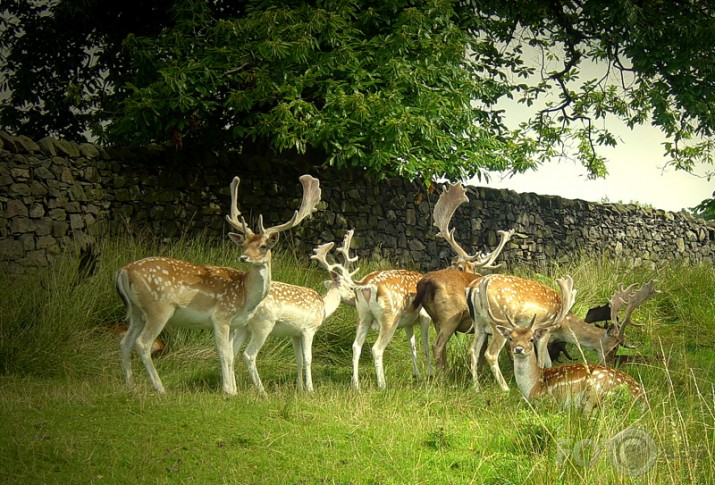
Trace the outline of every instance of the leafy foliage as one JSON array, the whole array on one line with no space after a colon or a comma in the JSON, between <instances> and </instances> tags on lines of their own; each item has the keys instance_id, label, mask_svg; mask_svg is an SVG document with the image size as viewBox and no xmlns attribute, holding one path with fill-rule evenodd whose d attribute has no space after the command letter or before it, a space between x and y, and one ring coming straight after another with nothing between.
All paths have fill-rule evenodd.
<instances>
[{"instance_id":1,"label":"leafy foliage","mask_svg":"<svg viewBox=\"0 0 715 485\"><path fill-rule=\"evenodd\" d=\"M575 156L593 177L605 175L605 163L597 148L618 143L607 124L616 117L631 126L651 121L669 137L664 152L676 167L691 171L699 162L712 165L715 92L714 9L702 2L548 1L495 2L486 0L400 0L385 3L368 0L298 2L205 0L139 1L60 0L56 2L14 2L1 13L2 88L10 91L10 101L0 110L0 120L6 127L37 136L53 133L75 138L89 130L110 143L172 143L178 148L200 145L306 156L312 163L364 168L375 175L458 179L492 170L525 171L557 155ZM509 99L519 104L505 112Z\"/></svg>"},{"instance_id":2,"label":"leafy foliage","mask_svg":"<svg viewBox=\"0 0 715 485\"><path fill-rule=\"evenodd\" d=\"M707 220L715 220L715 190L712 195L713 197L704 200L698 205L691 209L693 213L697 216Z\"/></svg>"}]
</instances>

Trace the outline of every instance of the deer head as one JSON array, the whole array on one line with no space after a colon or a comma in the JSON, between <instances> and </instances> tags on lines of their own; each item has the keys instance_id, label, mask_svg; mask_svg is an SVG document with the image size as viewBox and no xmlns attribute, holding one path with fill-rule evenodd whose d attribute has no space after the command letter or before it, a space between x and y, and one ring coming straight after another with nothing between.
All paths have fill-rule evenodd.
<instances>
[{"instance_id":1,"label":"deer head","mask_svg":"<svg viewBox=\"0 0 715 485\"><path fill-rule=\"evenodd\" d=\"M259 216L259 232L255 232L248 226L237 205L238 195L239 177L235 177L230 185L232 198L230 214L226 216L226 220L236 232L230 232L229 236L232 241L243 246L244 251L240 258L242 262L258 265L265 264L270 261L270 251L278 241L280 232L290 229L315 212L321 197L321 190L319 184L319 180L309 175L303 175L299 179L303 187L303 198L299 208L288 222L268 228L264 228L262 215Z\"/></svg>"}]
</instances>

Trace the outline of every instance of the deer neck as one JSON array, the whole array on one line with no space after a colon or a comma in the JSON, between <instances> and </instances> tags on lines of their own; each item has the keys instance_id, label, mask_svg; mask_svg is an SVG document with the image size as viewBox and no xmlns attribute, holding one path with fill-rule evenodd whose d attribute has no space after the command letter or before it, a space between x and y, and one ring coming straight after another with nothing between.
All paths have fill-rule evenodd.
<instances>
[{"instance_id":1,"label":"deer neck","mask_svg":"<svg viewBox=\"0 0 715 485\"><path fill-rule=\"evenodd\" d=\"M327 293L323 296L325 316L326 319L332 315L337 309L342 301L341 294L339 287L333 284L328 287Z\"/></svg>"},{"instance_id":2,"label":"deer neck","mask_svg":"<svg viewBox=\"0 0 715 485\"><path fill-rule=\"evenodd\" d=\"M272 280L271 271L271 261L270 257L264 264L252 265L246 273L244 286L245 290L245 302L244 309L247 313L253 311L265 298L268 294Z\"/></svg>"},{"instance_id":3,"label":"deer neck","mask_svg":"<svg viewBox=\"0 0 715 485\"><path fill-rule=\"evenodd\" d=\"M555 333L557 338L568 343L577 344L598 352L602 362L604 361L605 355L617 342L608 336L607 330L586 322L572 313L568 313L561 327Z\"/></svg>"},{"instance_id":4,"label":"deer neck","mask_svg":"<svg viewBox=\"0 0 715 485\"><path fill-rule=\"evenodd\" d=\"M514 356L514 372L517 384L524 397L531 399L539 396L544 393L544 369L539 367L535 351L525 357Z\"/></svg>"}]
</instances>

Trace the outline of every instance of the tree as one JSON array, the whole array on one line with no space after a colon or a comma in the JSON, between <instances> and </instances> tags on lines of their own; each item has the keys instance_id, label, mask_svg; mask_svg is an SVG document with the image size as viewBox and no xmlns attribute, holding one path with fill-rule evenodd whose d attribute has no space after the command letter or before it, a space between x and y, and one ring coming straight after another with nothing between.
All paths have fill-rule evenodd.
<instances>
[{"instance_id":1,"label":"tree","mask_svg":"<svg viewBox=\"0 0 715 485\"><path fill-rule=\"evenodd\" d=\"M715 191L714 191L711 198L704 199L701 203L691 209L693 214L706 220L715 221Z\"/></svg>"},{"instance_id":2,"label":"tree","mask_svg":"<svg viewBox=\"0 0 715 485\"><path fill-rule=\"evenodd\" d=\"M618 143L607 125L617 118L632 126L652 121L670 138L664 150L674 166L690 171L699 162L712 167L715 118L715 32L715 10L705 2L651 0L581 1L522 0L514 2L467 0L324 1L301 2L205 0L154 1L61 0L49 3L14 1L2 14L0 45L3 89L10 90L10 100L0 110L0 121L11 129L37 136L52 133L74 138L89 130L108 143L170 143L179 148L198 145L303 154L318 164L363 168L375 175L458 179L492 170L525 171L554 156L567 155L577 158L593 177L605 175L604 161L597 148ZM533 110L528 120L515 123L512 113ZM505 112L505 99L522 103ZM587 63L600 72L584 77Z\"/></svg>"}]
</instances>

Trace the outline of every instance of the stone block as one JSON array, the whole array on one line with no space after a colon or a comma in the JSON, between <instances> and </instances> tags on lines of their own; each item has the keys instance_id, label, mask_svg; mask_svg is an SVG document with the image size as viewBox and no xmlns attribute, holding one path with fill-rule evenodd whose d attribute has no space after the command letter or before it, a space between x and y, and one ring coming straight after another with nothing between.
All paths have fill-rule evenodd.
<instances>
[{"instance_id":1,"label":"stone block","mask_svg":"<svg viewBox=\"0 0 715 485\"><path fill-rule=\"evenodd\" d=\"M10 199L7 203L4 216L7 218L12 218L17 216L24 217L29 217L29 212L27 206L19 199Z\"/></svg>"}]
</instances>

